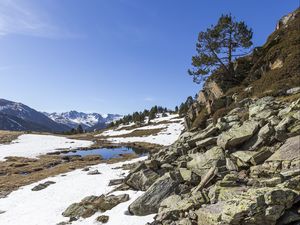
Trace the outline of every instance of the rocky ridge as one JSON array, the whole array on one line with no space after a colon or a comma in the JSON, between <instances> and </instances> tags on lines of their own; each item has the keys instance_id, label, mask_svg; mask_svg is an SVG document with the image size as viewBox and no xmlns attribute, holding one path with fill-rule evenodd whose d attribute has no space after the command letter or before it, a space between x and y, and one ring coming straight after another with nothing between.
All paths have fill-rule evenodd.
<instances>
[{"instance_id":1,"label":"rocky ridge","mask_svg":"<svg viewBox=\"0 0 300 225\"><path fill-rule=\"evenodd\" d=\"M150 155L148 159L132 170L124 181L126 185L135 190L146 191L143 195L130 204L128 209L130 213L141 216L157 213L151 225L236 225L234 224L255 225L266 224L275 225L300 224L300 218L300 87L299 82L271 93L260 90L265 93L260 96L251 95L243 96L239 93L226 92L216 81L208 80L198 99L198 103L191 108L186 120L186 129L174 144ZM276 32L285 32L295 21L299 24L299 9L280 20ZM285 62L276 62L275 58L273 63L268 65L268 70L278 70L286 66ZM243 79L253 79L253 64ZM243 88L245 92L251 91L253 83ZM194 122L200 116L203 121L195 126ZM300 74L299 64L295 70ZM205 108L205 116L200 114ZM222 113L214 114L222 108ZM260 74L260 80L265 74ZM286 31L286 36L291 31Z\"/></svg>"}]
</instances>

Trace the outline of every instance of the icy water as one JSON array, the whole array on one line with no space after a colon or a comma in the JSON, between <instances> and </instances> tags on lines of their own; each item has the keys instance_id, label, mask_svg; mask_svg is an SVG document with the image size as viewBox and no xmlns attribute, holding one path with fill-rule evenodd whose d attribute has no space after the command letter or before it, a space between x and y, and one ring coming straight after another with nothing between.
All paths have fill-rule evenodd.
<instances>
[{"instance_id":1,"label":"icy water","mask_svg":"<svg viewBox=\"0 0 300 225\"><path fill-rule=\"evenodd\" d=\"M78 155L82 156L93 155L101 155L104 160L108 159L121 157L122 154L129 154L134 153L140 156L143 156L147 154L148 153L144 150L131 148L123 147L119 147L115 148L103 148L87 150L79 150L72 152L64 153L61 155Z\"/></svg>"}]
</instances>

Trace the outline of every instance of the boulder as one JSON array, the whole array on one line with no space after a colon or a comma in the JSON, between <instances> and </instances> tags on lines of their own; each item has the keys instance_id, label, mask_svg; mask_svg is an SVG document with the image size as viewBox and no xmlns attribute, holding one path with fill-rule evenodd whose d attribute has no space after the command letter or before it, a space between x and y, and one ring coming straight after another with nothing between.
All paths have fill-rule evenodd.
<instances>
[{"instance_id":1,"label":"boulder","mask_svg":"<svg viewBox=\"0 0 300 225\"><path fill-rule=\"evenodd\" d=\"M250 161L253 156L254 154L255 156L255 152L251 151L237 151L231 154L231 156L235 158L236 163L238 167L249 167L250 165Z\"/></svg>"},{"instance_id":2,"label":"boulder","mask_svg":"<svg viewBox=\"0 0 300 225\"><path fill-rule=\"evenodd\" d=\"M129 200L129 195L127 194L124 194L116 196L114 195L104 196L106 195L96 196L89 196L85 198L80 202L71 204L62 214L63 216L77 219L81 217L83 218L87 218L93 215L97 212L100 211L100 212L104 212L111 209L120 203L124 202Z\"/></svg>"},{"instance_id":3,"label":"boulder","mask_svg":"<svg viewBox=\"0 0 300 225\"><path fill-rule=\"evenodd\" d=\"M233 127L227 131L220 134L217 141L218 146L222 147L224 149L230 149L238 146L248 140L255 134L259 127L259 123L255 121L245 121L241 126L237 127Z\"/></svg>"},{"instance_id":4,"label":"boulder","mask_svg":"<svg viewBox=\"0 0 300 225\"><path fill-rule=\"evenodd\" d=\"M266 160L267 162L270 161L285 161L300 160L300 153L299 155L300 149L300 135L298 136L292 137L286 140L285 144L280 147L273 155Z\"/></svg>"},{"instance_id":5,"label":"boulder","mask_svg":"<svg viewBox=\"0 0 300 225\"><path fill-rule=\"evenodd\" d=\"M37 185L30 190L35 191L39 191L46 188L51 185L57 183L53 181L47 181L43 183Z\"/></svg>"},{"instance_id":6,"label":"boulder","mask_svg":"<svg viewBox=\"0 0 300 225\"><path fill-rule=\"evenodd\" d=\"M155 213L159 212L158 211L159 206L161 202L172 194L173 194L176 188L180 183L183 179L181 178L182 180L176 180L177 176L173 176L169 173L166 173L165 175L158 179L155 183L151 185L143 195L138 198L132 203L130 204L128 209L130 213L135 214L133 215L143 216Z\"/></svg>"},{"instance_id":7,"label":"boulder","mask_svg":"<svg viewBox=\"0 0 300 225\"><path fill-rule=\"evenodd\" d=\"M108 186L113 186L118 185L123 183L124 179L120 178L121 179L116 179L110 180Z\"/></svg>"},{"instance_id":8,"label":"boulder","mask_svg":"<svg viewBox=\"0 0 300 225\"><path fill-rule=\"evenodd\" d=\"M253 165L257 165L261 164L273 154L272 148L268 147L263 147L258 151L254 153L250 160L250 161L252 164Z\"/></svg>"},{"instance_id":9,"label":"boulder","mask_svg":"<svg viewBox=\"0 0 300 225\"><path fill-rule=\"evenodd\" d=\"M127 185L136 190L146 191L159 177L159 175L152 170L150 169L144 169L134 173L131 173L126 177L125 182Z\"/></svg>"},{"instance_id":10,"label":"boulder","mask_svg":"<svg viewBox=\"0 0 300 225\"><path fill-rule=\"evenodd\" d=\"M195 135L189 140L188 140L187 144L188 142L189 147L194 148L192 147L196 147L196 142L197 142L206 138L211 137L211 136L216 134L217 133L219 129L216 127L212 125L209 126L205 129L201 131Z\"/></svg>"},{"instance_id":11,"label":"boulder","mask_svg":"<svg viewBox=\"0 0 300 225\"><path fill-rule=\"evenodd\" d=\"M257 225L266 224L271 225L275 225L277 221L283 213L285 209L290 209L297 195L297 193L288 189L270 188L254 188L248 190L248 191L226 201L220 201L215 204L208 205L196 211L198 218L198 224L201 225L230 224Z\"/></svg>"},{"instance_id":12,"label":"boulder","mask_svg":"<svg viewBox=\"0 0 300 225\"><path fill-rule=\"evenodd\" d=\"M216 146L210 149L204 153L199 153L191 155L192 160L187 163L187 168L193 171L200 176L204 176L208 171L209 169L215 165L217 166L221 166L226 164L226 162L224 152L222 148Z\"/></svg>"},{"instance_id":13,"label":"boulder","mask_svg":"<svg viewBox=\"0 0 300 225\"><path fill-rule=\"evenodd\" d=\"M109 216L105 215L100 215L102 216L98 216L96 219L96 221L97 221L104 224L105 223L107 223L109 219Z\"/></svg>"},{"instance_id":14,"label":"boulder","mask_svg":"<svg viewBox=\"0 0 300 225\"><path fill-rule=\"evenodd\" d=\"M296 87L294 88L289 89L285 92L289 95L291 95L300 93L300 87Z\"/></svg>"},{"instance_id":15,"label":"boulder","mask_svg":"<svg viewBox=\"0 0 300 225\"><path fill-rule=\"evenodd\" d=\"M215 145L217 142L217 137L210 137L205 139L204 139L200 141L197 141L196 144L197 147L207 147L213 145Z\"/></svg>"},{"instance_id":16,"label":"boulder","mask_svg":"<svg viewBox=\"0 0 300 225\"><path fill-rule=\"evenodd\" d=\"M94 171L90 171L86 174L89 175L98 175L102 173L97 170L92 170Z\"/></svg>"}]
</instances>

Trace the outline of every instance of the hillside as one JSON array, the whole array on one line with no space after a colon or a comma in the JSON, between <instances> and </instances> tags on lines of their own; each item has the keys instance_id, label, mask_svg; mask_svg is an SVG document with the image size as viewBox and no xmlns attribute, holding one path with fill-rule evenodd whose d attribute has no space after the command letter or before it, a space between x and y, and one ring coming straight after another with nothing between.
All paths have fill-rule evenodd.
<instances>
[{"instance_id":1,"label":"hillside","mask_svg":"<svg viewBox=\"0 0 300 225\"><path fill-rule=\"evenodd\" d=\"M65 131L70 129L68 126L61 124L55 122L43 114L21 103L17 103L12 101L9 101L4 99L0 99L0 130L26 131L33 131L56 132L60 132Z\"/></svg>"},{"instance_id":2,"label":"hillside","mask_svg":"<svg viewBox=\"0 0 300 225\"><path fill-rule=\"evenodd\" d=\"M156 225L183 224L214 225L228 224L259 225L263 224L274 225L299 224L300 218L299 210L300 176L300 78L299 59L300 39L300 9L297 10L281 19L275 31L269 38L265 45L255 50L251 55L237 60L235 68L238 80L222 76L222 71L217 71L206 82L199 95L198 101L190 108L186 118L186 129L174 144L150 155L146 161L138 165L126 178L124 183L132 189L145 191L145 193L128 206L131 214L142 216L156 213L155 221L147 224Z\"/></svg>"},{"instance_id":3,"label":"hillside","mask_svg":"<svg viewBox=\"0 0 300 225\"><path fill-rule=\"evenodd\" d=\"M107 142L122 144L126 145L130 143L140 144L144 143L148 143L163 146L167 146L175 142L181 133L184 128L183 122L183 118L179 118L178 114L167 114L166 116L162 116L162 114L158 114L156 119L151 120L151 124L147 124L147 119L146 117L144 125L137 126L134 122L126 125L122 124L118 126L104 131L99 134L95 135L95 137L109 141Z\"/></svg>"}]
</instances>

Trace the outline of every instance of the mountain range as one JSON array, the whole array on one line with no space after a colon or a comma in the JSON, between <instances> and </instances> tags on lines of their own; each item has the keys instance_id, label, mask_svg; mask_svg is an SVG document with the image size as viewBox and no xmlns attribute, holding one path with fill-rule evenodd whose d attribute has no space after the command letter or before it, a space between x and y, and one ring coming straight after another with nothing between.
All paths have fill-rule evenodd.
<instances>
[{"instance_id":1,"label":"mountain range","mask_svg":"<svg viewBox=\"0 0 300 225\"><path fill-rule=\"evenodd\" d=\"M53 112L55 113L43 113L47 116L54 121L58 123L63 124L67 126L73 128L77 128L78 124L82 125L83 129L90 130L96 130L104 128L107 124L113 121L121 118L122 116L118 114L109 114L89 113L79 112L72 110L74 111L70 111L61 113Z\"/></svg>"},{"instance_id":2,"label":"mountain range","mask_svg":"<svg viewBox=\"0 0 300 225\"><path fill-rule=\"evenodd\" d=\"M40 112L24 104L11 101L3 99L0 99L0 130L28 131L55 132L59 132L68 131L73 128L76 128L80 123L84 129L89 130L96 130L104 128L109 122L119 119L122 115L114 114L108 114L104 115L97 113L86 113L74 111L67 112L61 113L52 113Z\"/></svg>"}]
</instances>

